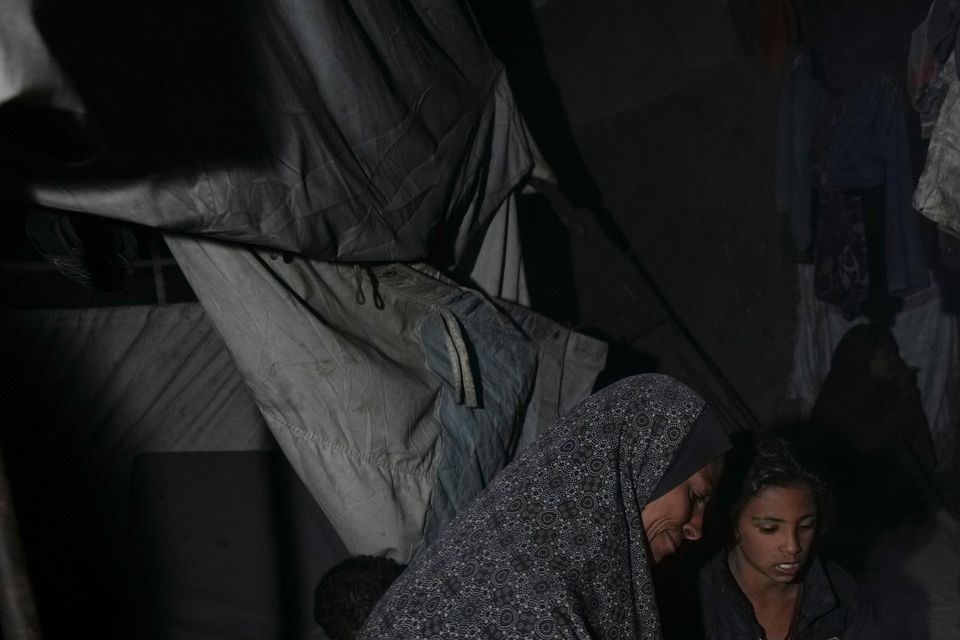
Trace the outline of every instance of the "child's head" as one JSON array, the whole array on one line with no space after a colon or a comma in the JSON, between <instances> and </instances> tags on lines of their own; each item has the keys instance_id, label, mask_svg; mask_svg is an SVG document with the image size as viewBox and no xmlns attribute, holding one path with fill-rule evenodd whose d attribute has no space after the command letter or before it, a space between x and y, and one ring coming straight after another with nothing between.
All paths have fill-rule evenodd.
<instances>
[{"instance_id":1,"label":"child's head","mask_svg":"<svg viewBox=\"0 0 960 640\"><path fill-rule=\"evenodd\" d=\"M739 488L732 497L730 517L733 549L742 570L771 583L793 582L800 579L812 556L828 500L828 493L823 482L798 462L783 440L764 434L755 434L750 443L740 451L741 477L734 486Z\"/></svg>"},{"instance_id":2,"label":"child's head","mask_svg":"<svg viewBox=\"0 0 960 640\"><path fill-rule=\"evenodd\" d=\"M731 510L731 520L735 524L748 503L766 489L798 487L809 491L818 512L826 512L830 498L825 483L799 463L790 451L786 442L779 438L765 434L758 433L753 435L752 441L742 453L744 468L741 482Z\"/></svg>"},{"instance_id":3,"label":"child's head","mask_svg":"<svg viewBox=\"0 0 960 640\"><path fill-rule=\"evenodd\" d=\"M324 575L317 587L315 594L314 617L331 640L353 640L378 602L396 578L402 573L406 566L384 557L360 555L350 558L333 567Z\"/></svg>"}]
</instances>

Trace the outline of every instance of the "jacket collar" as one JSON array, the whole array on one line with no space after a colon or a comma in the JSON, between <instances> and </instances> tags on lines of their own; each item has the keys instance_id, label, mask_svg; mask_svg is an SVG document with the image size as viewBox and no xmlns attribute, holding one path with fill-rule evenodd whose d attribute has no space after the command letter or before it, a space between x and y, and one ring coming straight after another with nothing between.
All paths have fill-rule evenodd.
<instances>
[{"instance_id":1,"label":"jacket collar","mask_svg":"<svg viewBox=\"0 0 960 640\"><path fill-rule=\"evenodd\" d=\"M799 628L801 628L837 607L839 602L822 560L816 555L812 560L803 579L803 591L801 599ZM725 549L716 554L711 562L711 570L723 603L729 603L732 607L745 612L755 621L752 606L740 588L730 570L728 563L729 549Z\"/></svg>"},{"instance_id":2,"label":"jacket collar","mask_svg":"<svg viewBox=\"0 0 960 640\"><path fill-rule=\"evenodd\" d=\"M818 618L839 606L839 601L828 575L823 562L819 557L814 557L804 577L803 584L803 596L801 600L801 615L802 621L810 621Z\"/></svg>"}]
</instances>

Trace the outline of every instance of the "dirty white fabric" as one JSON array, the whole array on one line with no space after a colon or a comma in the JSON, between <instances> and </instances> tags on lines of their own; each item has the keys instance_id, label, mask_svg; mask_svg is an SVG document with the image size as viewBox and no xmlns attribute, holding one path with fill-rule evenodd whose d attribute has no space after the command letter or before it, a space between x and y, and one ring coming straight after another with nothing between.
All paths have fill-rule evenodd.
<instances>
[{"instance_id":1,"label":"dirty white fabric","mask_svg":"<svg viewBox=\"0 0 960 640\"><path fill-rule=\"evenodd\" d=\"M530 307L530 298L525 275L518 219L517 193L535 193L536 189L529 183L510 193L495 210L482 234L471 236L463 229L457 234L458 242L456 246L457 262L448 268L456 280L479 289L487 294L506 301ZM503 173L531 164L529 178L556 185L556 176L528 131L525 123L518 113L514 113L509 123L500 122L500 128L507 130L495 139L501 142L491 155L486 172ZM473 221L477 208L486 205L482 196L471 204L465 220ZM521 135L523 140L522 153L502 141L511 140L511 136Z\"/></svg>"},{"instance_id":2,"label":"dirty white fabric","mask_svg":"<svg viewBox=\"0 0 960 640\"><path fill-rule=\"evenodd\" d=\"M917 381L939 459L939 470L952 469L956 464L957 429L952 408L956 398L956 366L960 336L960 320L954 315L942 313L939 288L932 288L904 299L905 308L897 316L892 331L899 345L901 355L909 366L921 368ZM861 322L845 320L839 310L815 298L812 266L797 265L798 280L797 331L794 346L794 361L788 384L787 397L799 400L806 415L811 410L830 367L833 351L847 330Z\"/></svg>"},{"instance_id":3,"label":"dirty white fabric","mask_svg":"<svg viewBox=\"0 0 960 640\"><path fill-rule=\"evenodd\" d=\"M92 495L115 522L126 522L130 467L135 456L145 452L170 452L271 449L276 446L231 358L199 304L84 309L3 311L0 315L0 329L4 337L7 417L25 431L15 443L8 442L8 454L25 445L33 456L42 451L57 452L45 456L51 465L59 454L69 456L71 466L50 477L69 478L69 490L78 495ZM121 555L125 543L122 526L102 532Z\"/></svg>"},{"instance_id":4,"label":"dirty white fabric","mask_svg":"<svg viewBox=\"0 0 960 640\"><path fill-rule=\"evenodd\" d=\"M225 342L278 442L352 553L385 554L406 562L426 535L428 540L494 476L524 442L589 393L605 359L605 344L572 332L516 305L499 308L483 294L459 287L432 270L395 263L367 266L306 260L188 236L167 236L167 243Z\"/></svg>"},{"instance_id":5,"label":"dirty white fabric","mask_svg":"<svg viewBox=\"0 0 960 640\"><path fill-rule=\"evenodd\" d=\"M4 410L3 457L15 495L16 507L32 579L50 638L69 634L68 628L97 628L102 637L134 637L117 631L123 617L136 615L129 605L133 585L143 584L142 567L131 564L131 509L136 463L146 453L188 460L199 452L276 450L275 443L234 364L199 303L169 305L79 309L12 310L0 312L0 329L3 335ZM202 568L205 580L215 581L219 575L215 557L225 549L211 546ZM196 521L165 524L192 533L217 524ZM202 600L232 607L240 605L208 590ZM162 504L176 514L176 496L162 495ZM271 557L259 556L250 566L267 566ZM155 547L146 549L146 557L162 561ZM229 637L205 627L206 638ZM239 532L230 540L249 541L248 532ZM189 595L196 602L195 582Z\"/></svg>"},{"instance_id":6,"label":"dirty white fabric","mask_svg":"<svg viewBox=\"0 0 960 640\"><path fill-rule=\"evenodd\" d=\"M5 0L0 17L0 103L17 100L23 103L43 104L55 108L79 112L83 109L79 98L67 81L54 56L45 45L38 29L34 13L36 8L34 0Z\"/></svg>"},{"instance_id":7,"label":"dirty white fabric","mask_svg":"<svg viewBox=\"0 0 960 640\"><path fill-rule=\"evenodd\" d=\"M525 275L517 216L516 196L512 193L498 209L492 218L484 236L479 252L469 270L469 275L464 279L488 294L500 299L529 306L530 298Z\"/></svg>"},{"instance_id":8,"label":"dirty white fabric","mask_svg":"<svg viewBox=\"0 0 960 640\"><path fill-rule=\"evenodd\" d=\"M0 313L0 328L5 340L5 368L16 373L11 399L31 407L31 414L66 430L55 436L81 445L91 456L84 464L105 463L95 476L106 482L115 462L143 452L270 449L273 442L234 364L199 303L183 303L174 305L5 311Z\"/></svg>"},{"instance_id":9,"label":"dirty white fabric","mask_svg":"<svg viewBox=\"0 0 960 640\"><path fill-rule=\"evenodd\" d=\"M0 131L5 141L0 158L11 170L0 173L0 191L5 198L61 210L105 216L172 231L192 233L296 252L328 260L422 260L442 246L450 264L484 228L497 207L530 173L529 141L502 66L487 46L467 4L450 0L380 2L376 0L253 0L182 5L153 0L132 4L90 0L81 4L17 0L0 21ZM59 109L67 95L84 99L69 115Z\"/></svg>"},{"instance_id":10,"label":"dirty white fabric","mask_svg":"<svg viewBox=\"0 0 960 640\"><path fill-rule=\"evenodd\" d=\"M953 53L938 74L938 79L949 85L929 142L926 163L913 196L913 205L919 212L947 230L956 233L960 232L960 187L957 178L960 167L960 83L957 78L954 53Z\"/></svg>"}]
</instances>

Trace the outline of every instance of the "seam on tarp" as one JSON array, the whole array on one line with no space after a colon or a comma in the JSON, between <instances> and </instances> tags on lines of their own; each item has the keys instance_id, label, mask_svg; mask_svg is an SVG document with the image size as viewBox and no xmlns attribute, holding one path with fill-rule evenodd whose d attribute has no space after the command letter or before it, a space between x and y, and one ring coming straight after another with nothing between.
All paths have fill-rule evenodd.
<instances>
[{"instance_id":1,"label":"seam on tarp","mask_svg":"<svg viewBox=\"0 0 960 640\"><path fill-rule=\"evenodd\" d=\"M322 445L327 448L334 450L346 456L370 463L379 468L386 469L407 475L427 480L434 474L417 471L407 466L390 463L383 463L382 459L344 446L316 434L290 424L272 410L260 409L269 420L274 421L297 437Z\"/></svg>"}]
</instances>

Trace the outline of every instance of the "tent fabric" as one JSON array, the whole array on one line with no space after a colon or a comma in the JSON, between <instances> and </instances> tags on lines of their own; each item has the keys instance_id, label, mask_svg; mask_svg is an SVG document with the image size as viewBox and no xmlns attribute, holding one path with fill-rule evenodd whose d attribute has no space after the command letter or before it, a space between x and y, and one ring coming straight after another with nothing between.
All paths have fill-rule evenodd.
<instances>
[{"instance_id":1,"label":"tent fabric","mask_svg":"<svg viewBox=\"0 0 960 640\"><path fill-rule=\"evenodd\" d=\"M898 343L901 356L908 365L920 368L918 385L936 449L940 454L939 470L953 469L958 463L954 423L955 381L953 370L960 346L960 325L956 316L943 312L938 287L904 298L904 310L899 313L891 330ZM800 401L805 414L811 410L830 368L833 351L846 332L861 322L846 320L839 310L816 299L813 293L813 268L808 265L798 265L797 333L794 345L794 362L789 381L788 397Z\"/></svg>"},{"instance_id":2,"label":"tent fabric","mask_svg":"<svg viewBox=\"0 0 960 640\"><path fill-rule=\"evenodd\" d=\"M81 111L82 107L75 91L66 80L60 67L44 43L33 14L35 0L8 0L4 5L3 15L0 19L0 104L15 100L48 105L57 109Z\"/></svg>"},{"instance_id":3,"label":"tent fabric","mask_svg":"<svg viewBox=\"0 0 960 640\"><path fill-rule=\"evenodd\" d=\"M530 307L530 296L525 275L520 237L516 195L511 193L493 216L484 234L481 246L476 258L470 266L469 274L465 277L458 278L495 297L524 305ZM466 271L466 265L458 265L453 275Z\"/></svg>"},{"instance_id":4,"label":"tent fabric","mask_svg":"<svg viewBox=\"0 0 960 640\"><path fill-rule=\"evenodd\" d=\"M532 170L529 137L515 106L502 66L488 49L466 4L439 0L408 0L386 3L369 0L250 0L193 4L155 0L129 6L105 0L76 5L19 0L0 24L5 59L24 65L23 77L0 76L6 108L0 113L4 197L57 209L90 213L165 229L271 247L333 261L412 261L440 252L452 264L486 225L503 200ZM37 88L70 90L82 106L67 111ZM57 145L47 145L53 125L60 127ZM65 159L59 150L74 146L80 149Z\"/></svg>"},{"instance_id":5,"label":"tent fabric","mask_svg":"<svg viewBox=\"0 0 960 640\"><path fill-rule=\"evenodd\" d=\"M139 453L214 450L262 450L276 447L233 361L198 303L68 310L28 310L0 312L0 327L4 335L8 388L8 414L22 436L11 447L36 438L34 446L72 453L71 467L79 473L72 486L81 491L104 491L104 500L118 499L110 509L126 509L123 499L130 462Z\"/></svg>"},{"instance_id":6,"label":"tent fabric","mask_svg":"<svg viewBox=\"0 0 960 640\"><path fill-rule=\"evenodd\" d=\"M352 553L385 554L406 562L425 538L428 543L457 510L473 498L522 445L590 391L605 360L606 344L570 331L518 305L501 306L482 293L456 285L430 267L394 263L366 266L291 258L227 243L171 234L166 241L235 360L276 439Z\"/></svg>"},{"instance_id":7,"label":"tent fabric","mask_svg":"<svg viewBox=\"0 0 960 640\"><path fill-rule=\"evenodd\" d=\"M128 589L126 560L131 471L135 456L147 452L242 451L276 449L276 445L233 362L199 303L133 307L0 311L0 329L3 333L4 407L3 453L13 489L18 519L45 632L56 638L80 628L106 629L112 620L124 614L121 607L104 607L104 602L120 602Z\"/></svg>"},{"instance_id":8,"label":"tent fabric","mask_svg":"<svg viewBox=\"0 0 960 640\"><path fill-rule=\"evenodd\" d=\"M223 640L327 640L313 616L315 590L324 573L349 555L316 503L279 451L188 452L184 453L152 453L138 456L133 467L130 547L134 571L132 628L125 634L104 635L132 640L186 639Z\"/></svg>"},{"instance_id":9,"label":"tent fabric","mask_svg":"<svg viewBox=\"0 0 960 640\"><path fill-rule=\"evenodd\" d=\"M68 309L0 311L0 328L4 336L5 366L8 372L8 397L14 402L13 413L38 424L68 426L72 433L50 433L60 442L80 445L95 461L113 466L115 461L148 451L244 450L274 447L243 380L199 303L185 303L162 306L140 306ZM96 476L105 482L110 474L97 472Z\"/></svg>"},{"instance_id":10,"label":"tent fabric","mask_svg":"<svg viewBox=\"0 0 960 640\"><path fill-rule=\"evenodd\" d=\"M513 100L503 68L487 48L467 4L442 0L403 0L386 4L369 0L248 0L194 4L152 0L132 6L101 0L78 6L19 0L16 20L35 28L20 31L0 23L10 51L37 62L24 71L30 82L11 82L0 115L1 196L58 210L93 214L171 231L169 245L221 334L282 448L352 550L408 558L492 477L517 449L566 405L588 394L605 357L605 345L556 326L517 305L505 312L481 294L458 287L438 274L398 264L427 260L510 302L528 302L512 196L532 173L550 179ZM17 87L59 87L76 98L69 108ZM55 124L59 143L45 146L46 135Z\"/></svg>"}]
</instances>

